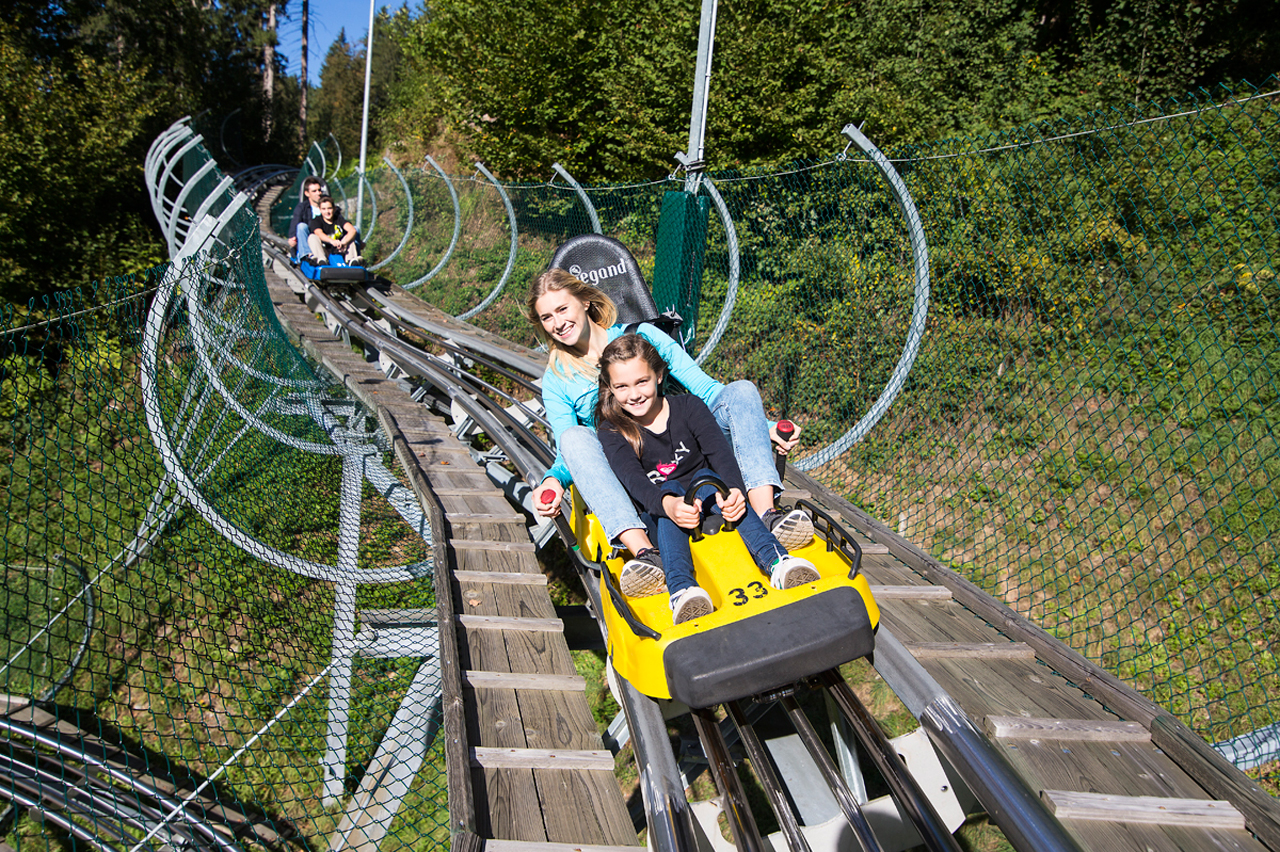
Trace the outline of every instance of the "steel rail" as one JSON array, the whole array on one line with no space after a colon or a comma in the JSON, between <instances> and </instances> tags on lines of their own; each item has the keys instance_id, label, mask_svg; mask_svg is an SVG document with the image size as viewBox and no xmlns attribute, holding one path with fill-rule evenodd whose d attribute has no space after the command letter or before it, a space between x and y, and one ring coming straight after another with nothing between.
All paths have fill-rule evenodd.
<instances>
[{"instance_id":1,"label":"steel rail","mask_svg":"<svg viewBox=\"0 0 1280 852\"><path fill-rule=\"evenodd\" d=\"M481 353L494 360L499 361L527 376L537 379L545 372L545 364L511 350L442 323L419 316L395 304L375 288L369 288L364 291L379 306L379 310L406 323L433 334L439 338L457 341L454 345L464 346L470 353ZM466 336L468 340L458 340ZM406 295L413 295L404 290Z\"/></svg>"},{"instance_id":2,"label":"steel rail","mask_svg":"<svg viewBox=\"0 0 1280 852\"><path fill-rule=\"evenodd\" d=\"M118 789L102 783L88 774L77 772L65 763L57 763L56 771L44 767L45 763L54 762L33 750L7 743L9 752L0 756L0 798L8 798L15 803L23 793L39 802L42 817L49 812L63 815L63 827L70 825L81 827L71 816L91 823L120 844L122 850L134 841L125 829L146 830L150 825L163 824L162 813L137 801L131 805L123 803ZM167 834L170 841L177 839L180 847L217 848L198 841L196 835L180 826L170 826ZM91 844L105 850L116 849L92 835ZM32 762L17 758L17 754L32 757Z\"/></svg>"},{"instance_id":3,"label":"steel rail","mask_svg":"<svg viewBox=\"0 0 1280 852\"><path fill-rule=\"evenodd\" d=\"M810 846L798 823L795 813L783 792L783 785L757 734L737 701L730 701L725 706L751 761L752 767L764 790L777 820L792 852L810 852Z\"/></svg>"},{"instance_id":4,"label":"steel rail","mask_svg":"<svg viewBox=\"0 0 1280 852\"><path fill-rule=\"evenodd\" d=\"M631 742L639 775L639 785L644 805L649 842L657 852L695 852L700 848L695 838L692 812L686 797L662 712L657 702L641 694L626 679L616 678L619 703L631 734ZM598 608L600 598L595 594L592 598Z\"/></svg>"},{"instance_id":5,"label":"steel rail","mask_svg":"<svg viewBox=\"0 0 1280 852\"><path fill-rule=\"evenodd\" d=\"M835 796L837 802L854 831L854 835L864 852L880 852L881 849L860 806L793 695L781 695L780 700L800 738L818 767L821 774Z\"/></svg>"},{"instance_id":6,"label":"steel rail","mask_svg":"<svg viewBox=\"0 0 1280 852\"><path fill-rule=\"evenodd\" d=\"M905 706L920 722L937 750L960 774L991 817L1016 849L1032 849L1038 852L1080 852L1080 847L1035 793L1025 785L1007 759L973 723L958 704L889 630L878 631L875 656L877 669Z\"/></svg>"},{"instance_id":7,"label":"steel rail","mask_svg":"<svg viewBox=\"0 0 1280 852\"><path fill-rule=\"evenodd\" d=\"M451 337L438 330L444 327L426 328L413 319L414 315L396 309L394 305L375 298L379 291L372 287L352 294L353 301L358 307L367 308L384 315L387 320L429 340L432 344L463 357L481 364L487 368L520 385L531 393L540 394L540 387L528 378L524 371L514 372L487 354L454 342Z\"/></svg>"},{"instance_id":8,"label":"steel rail","mask_svg":"<svg viewBox=\"0 0 1280 852\"><path fill-rule=\"evenodd\" d=\"M494 385L490 382L454 363L431 353L422 353L442 368L467 383L474 385L477 390L481 389L504 399L531 421L547 429L551 428L549 422L544 415L532 409L526 403L507 391ZM465 350L432 340L432 344L439 345L464 357L468 357ZM539 392L535 386L530 386L526 388L535 394ZM504 376L511 377L511 374L501 371ZM491 366L485 362L484 366Z\"/></svg>"},{"instance_id":9,"label":"steel rail","mask_svg":"<svg viewBox=\"0 0 1280 852\"><path fill-rule=\"evenodd\" d=\"M49 749L64 757L70 757L100 772L126 787L149 797L164 807L174 807L184 822L211 839L214 845L226 852L239 852L239 848L202 820L198 819L185 808L179 800L141 781L135 777L114 767L111 763L88 753L82 741L78 749L58 738L0 716L0 729L11 736L16 735Z\"/></svg>"},{"instance_id":10,"label":"steel rail","mask_svg":"<svg viewBox=\"0 0 1280 852\"><path fill-rule=\"evenodd\" d=\"M728 749L717 722L709 709L692 709L691 715L716 785L721 795L721 809L729 825L735 845L740 852L763 852L767 847L759 831Z\"/></svg>"},{"instance_id":11,"label":"steel rail","mask_svg":"<svg viewBox=\"0 0 1280 852\"><path fill-rule=\"evenodd\" d=\"M933 852L960 852L960 847L931 803L907 769L898 753L865 707L845 681L832 669L819 676L818 681L827 689L893 793L895 802L904 810L920 835L925 846Z\"/></svg>"},{"instance_id":12,"label":"steel rail","mask_svg":"<svg viewBox=\"0 0 1280 852\"><path fill-rule=\"evenodd\" d=\"M346 320L344 326L351 334L393 358L404 358L402 368L409 367L422 373L422 378L439 388L482 426L494 441L498 443L500 434L510 428L525 429L499 407L491 408L480 403L456 380L446 371L432 363L424 353L387 334L366 319L340 305L336 300L319 288L312 287L311 292L318 301L337 318ZM545 469L545 465L540 466L535 455L525 446L515 442L508 452L508 457L522 468L522 473L527 482L531 480Z\"/></svg>"},{"instance_id":13,"label":"steel rail","mask_svg":"<svg viewBox=\"0 0 1280 852\"><path fill-rule=\"evenodd\" d=\"M98 841L98 835L80 824L58 812L47 808L43 797L8 787L0 779L0 794L7 793L10 801L26 809L38 812L42 821L51 823L65 831L73 837L108 852L114 852L114 847ZM114 835L122 847L127 846L128 837L118 830L112 832L109 826L103 826L98 820L93 820L94 826Z\"/></svg>"},{"instance_id":14,"label":"steel rail","mask_svg":"<svg viewBox=\"0 0 1280 852\"><path fill-rule=\"evenodd\" d=\"M529 419L547 429L552 428L544 416L532 410L523 402L510 393L448 361L437 356L426 353L428 357L461 380L477 389L481 389L498 396L510 403ZM553 455L548 463L554 459Z\"/></svg>"}]
</instances>

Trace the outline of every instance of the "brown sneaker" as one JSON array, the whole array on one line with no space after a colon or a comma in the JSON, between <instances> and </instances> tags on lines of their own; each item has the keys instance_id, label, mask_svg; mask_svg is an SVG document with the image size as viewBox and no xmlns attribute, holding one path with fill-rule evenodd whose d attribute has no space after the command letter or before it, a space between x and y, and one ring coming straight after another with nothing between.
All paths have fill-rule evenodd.
<instances>
[{"instance_id":1,"label":"brown sneaker","mask_svg":"<svg viewBox=\"0 0 1280 852\"><path fill-rule=\"evenodd\" d=\"M786 550L794 550L809 544L814 538L814 525L809 515L800 509L784 512L777 509L769 509L761 519Z\"/></svg>"},{"instance_id":2,"label":"brown sneaker","mask_svg":"<svg viewBox=\"0 0 1280 852\"><path fill-rule=\"evenodd\" d=\"M623 594L629 597L645 597L667 591L662 561L659 551L655 548L648 548L642 550L624 564L618 581Z\"/></svg>"}]
</instances>

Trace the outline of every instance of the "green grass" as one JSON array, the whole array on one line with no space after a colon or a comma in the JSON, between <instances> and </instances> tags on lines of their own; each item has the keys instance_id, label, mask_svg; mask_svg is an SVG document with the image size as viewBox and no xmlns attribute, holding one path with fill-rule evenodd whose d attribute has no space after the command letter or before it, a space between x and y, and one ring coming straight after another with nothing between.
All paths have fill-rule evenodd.
<instances>
[{"instance_id":1,"label":"green grass","mask_svg":"<svg viewBox=\"0 0 1280 852\"><path fill-rule=\"evenodd\" d=\"M1028 369L1013 399L988 386L961 417L922 433L907 409L889 418L877 443L895 447L888 453L856 452L821 473L851 498L1010 605L1130 683L1215 742L1267 722L1269 704L1278 687L1275 664L1264 637L1278 634L1275 603L1280 571L1269 531L1280 527L1274 503L1280 484L1273 458L1274 428L1266 421L1212 421L1191 428L1144 404L1146 396L1102 392L1090 384L1098 366L1083 360L1065 378Z\"/></svg>"}]
</instances>

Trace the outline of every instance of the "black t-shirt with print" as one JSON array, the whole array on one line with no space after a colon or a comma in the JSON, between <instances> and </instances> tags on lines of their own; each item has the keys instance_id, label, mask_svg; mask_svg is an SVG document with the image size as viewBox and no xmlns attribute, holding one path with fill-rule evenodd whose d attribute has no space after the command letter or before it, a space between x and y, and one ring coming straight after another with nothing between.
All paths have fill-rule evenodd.
<instances>
[{"instance_id":1,"label":"black t-shirt with print","mask_svg":"<svg viewBox=\"0 0 1280 852\"><path fill-rule=\"evenodd\" d=\"M318 230L335 241L339 241L344 237L347 220L335 209L332 223L326 223L323 216L316 216L309 222L309 228L312 233Z\"/></svg>"},{"instance_id":2,"label":"black t-shirt with print","mask_svg":"<svg viewBox=\"0 0 1280 852\"><path fill-rule=\"evenodd\" d=\"M677 480L687 488L698 471L704 468L712 470L730 487L745 491L741 473L730 446L709 408L700 398L691 394L665 397L669 410L666 430L660 434L643 429L644 439L641 455L637 456L625 438L608 421L602 421L598 428L600 442L612 469L627 492L640 507L656 517L664 516L661 485L668 480Z\"/></svg>"}]
</instances>

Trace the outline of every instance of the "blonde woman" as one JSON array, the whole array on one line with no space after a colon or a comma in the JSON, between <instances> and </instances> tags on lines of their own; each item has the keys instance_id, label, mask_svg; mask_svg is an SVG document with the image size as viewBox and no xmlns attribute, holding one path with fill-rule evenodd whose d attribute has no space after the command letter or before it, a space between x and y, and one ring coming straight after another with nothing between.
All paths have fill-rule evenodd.
<instances>
[{"instance_id":1,"label":"blonde woman","mask_svg":"<svg viewBox=\"0 0 1280 852\"><path fill-rule=\"evenodd\" d=\"M527 314L546 342L551 356L542 382L544 407L556 442L557 456L537 492L552 491L553 499L547 503L534 502L540 514L550 517L558 514L565 489L573 483L612 541L620 544L633 554L620 575L621 591L630 596L652 595L665 590L662 560L638 515L634 503L609 467L595 430L599 357L607 345L627 331L625 326L617 323L617 310L611 299L602 291L562 269L550 269L533 280L527 302ZM782 488L773 459L773 444L784 454L798 443L799 428L785 442L765 416L758 390L747 380L724 385L704 373L674 340L652 325L643 322L634 330L656 348L672 377L705 402L730 443L747 489L747 501L785 548L794 549L813 539L813 521L800 509L785 514L773 508L775 493Z\"/></svg>"}]
</instances>

